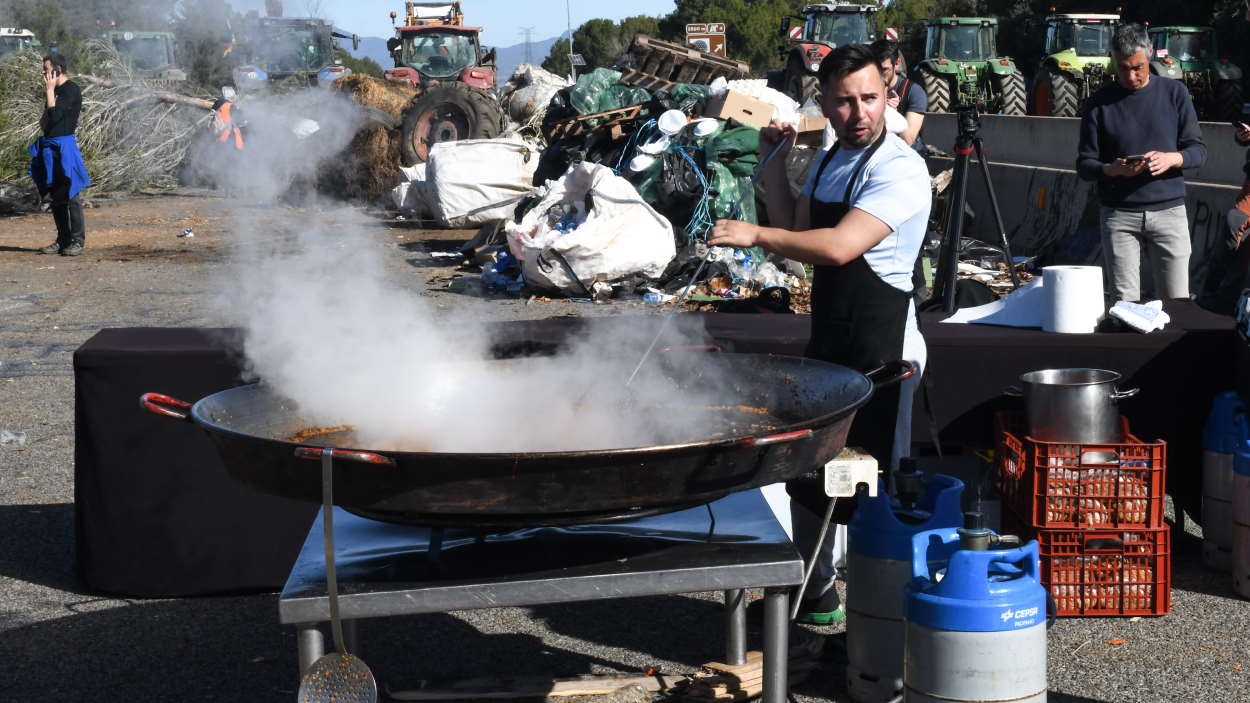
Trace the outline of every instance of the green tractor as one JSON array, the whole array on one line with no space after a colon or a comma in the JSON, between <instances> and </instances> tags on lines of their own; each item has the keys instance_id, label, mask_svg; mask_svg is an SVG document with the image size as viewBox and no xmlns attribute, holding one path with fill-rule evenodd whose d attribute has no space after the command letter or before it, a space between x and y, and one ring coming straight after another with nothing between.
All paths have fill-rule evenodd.
<instances>
[{"instance_id":1,"label":"green tractor","mask_svg":"<svg viewBox=\"0 0 1250 703\"><path fill-rule=\"evenodd\" d=\"M1242 115L1244 98L1241 83L1243 75L1241 69L1227 60L1219 58L1215 32L1211 27L1166 26L1149 28L1154 51L1151 63L1152 73L1183 81L1188 89L1200 119L1221 121L1235 119Z\"/></svg>"},{"instance_id":2,"label":"green tractor","mask_svg":"<svg viewBox=\"0 0 1250 703\"><path fill-rule=\"evenodd\" d=\"M119 54L130 62L135 71L135 77L147 80L174 83L185 81L188 75L178 67L175 57L175 35L169 32L149 31L108 31L103 37L112 44Z\"/></svg>"},{"instance_id":3,"label":"green tractor","mask_svg":"<svg viewBox=\"0 0 1250 703\"><path fill-rule=\"evenodd\" d=\"M1057 14L1045 18L1047 28L1045 54L1034 79L1032 93L1033 115L1064 117L1078 116L1085 101L1115 76L1110 56L1114 32L1121 21L1118 15L1104 14Z\"/></svg>"},{"instance_id":4,"label":"green tractor","mask_svg":"<svg viewBox=\"0 0 1250 703\"><path fill-rule=\"evenodd\" d=\"M1024 116L1026 107L1026 91L1023 76L1010 58L998 56L996 49L997 20L993 18L950 17L926 20L925 59L916 67L916 78L921 81L928 99L928 109L932 112L949 112L960 105L976 105L982 112Z\"/></svg>"}]
</instances>

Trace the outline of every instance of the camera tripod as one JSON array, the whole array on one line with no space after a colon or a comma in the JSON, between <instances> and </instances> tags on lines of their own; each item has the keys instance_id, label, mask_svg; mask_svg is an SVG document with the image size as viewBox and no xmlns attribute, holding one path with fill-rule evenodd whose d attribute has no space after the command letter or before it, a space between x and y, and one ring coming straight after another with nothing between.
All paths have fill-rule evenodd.
<instances>
[{"instance_id":1,"label":"camera tripod","mask_svg":"<svg viewBox=\"0 0 1250 703\"><path fill-rule=\"evenodd\" d=\"M992 184L982 138L977 133L980 127L980 119L975 105L961 105L957 107L958 131L955 147L955 163L945 231L935 278L934 302L941 301L942 309L948 313L955 311L958 257L962 236L970 158L975 148L976 154L1000 237L1000 246L1004 255L1014 291L1020 285L995 192Z\"/></svg>"}]
</instances>

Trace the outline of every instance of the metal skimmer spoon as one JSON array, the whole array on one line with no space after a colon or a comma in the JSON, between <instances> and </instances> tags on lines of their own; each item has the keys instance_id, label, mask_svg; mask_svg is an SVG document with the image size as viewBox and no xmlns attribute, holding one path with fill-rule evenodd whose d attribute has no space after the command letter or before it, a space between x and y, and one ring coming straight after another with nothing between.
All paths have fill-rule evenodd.
<instances>
[{"instance_id":1,"label":"metal skimmer spoon","mask_svg":"<svg viewBox=\"0 0 1250 703\"><path fill-rule=\"evenodd\" d=\"M626 388L630 385L653 351L674 315L681 307L707 264L712 247L706 247L699 264L687 285L682 289L678 298L666 314L650 344L625 383ZM764 168L780 150L787 140L783 139L776 144L765 156L758 166L751 180L752 190L750 197L754 197L754 185L763 172Z\"/></svg>"},{"instance_id":2,"label":"metal skimmer spoon","mask_svg":"<svg viewBox=\"0 0 1250 703\"><path fill-rule=\"evenodd\" d=\"M302 677L297 695L298 703L376 703L378 698L376 681L371 671L363 661L349 653L344 644L338 601L338 592L333 535L333 506L332 447L322 449L323 520L327 589L333 639L336 651L323 655L313 663Z\"/></svg>"}]
</instances>

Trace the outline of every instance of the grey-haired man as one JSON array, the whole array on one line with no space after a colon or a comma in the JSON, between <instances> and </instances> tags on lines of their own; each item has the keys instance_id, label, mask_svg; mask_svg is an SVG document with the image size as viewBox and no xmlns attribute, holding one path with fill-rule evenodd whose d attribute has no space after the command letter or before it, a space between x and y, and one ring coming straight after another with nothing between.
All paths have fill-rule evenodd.
<instances>
[{"instance_id":1,"label":"grey-haired man","mask_svg":"<svg viewBox=\"0 0 1250 703\"><path fill-rule=\"evenodd\" d=\"M1206 152L1194 107L1183 83L1150 73L1149 60L1154 48L1141 24L1125 24L1116 29L1111 55L1118 77L1089 99L1082 119L1077 165L1080 177L1098 182L1103 252L1115 300L1139 301L1142 297L1139 275L1141 250L1144 245L1152 267L1155 298L1171 299L1189 297L1190 234L1185 206L1185 186L1181 168L1200 168L1206 161Z\"/></svg>"}]
</instances>

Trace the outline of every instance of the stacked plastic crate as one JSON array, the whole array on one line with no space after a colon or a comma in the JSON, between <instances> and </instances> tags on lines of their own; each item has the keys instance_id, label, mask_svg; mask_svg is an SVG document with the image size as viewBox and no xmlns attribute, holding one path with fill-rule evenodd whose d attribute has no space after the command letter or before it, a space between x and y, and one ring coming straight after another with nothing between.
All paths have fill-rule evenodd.
<instances>
[{"instance_id":1,"label":"stacked plastic crate","mask_svg":"<svg viewBox=\"0 0 1250 703\"><path fill-rule=\"evenodd\" d=\"M1023 413L1004 412L996 417L998 439L995 456L997 488L1003 504L1003 531L1039 540L1043 582L1053 598L1058 616L1117 616L1162 615L1170 611L1170 530L1163 521L1166 453L1166 442L1144 442L1131 434L1127 421L1122 420L1124 443L1088 444L1037 441L1026 436Z\"/></svg>"}]
</instances>

